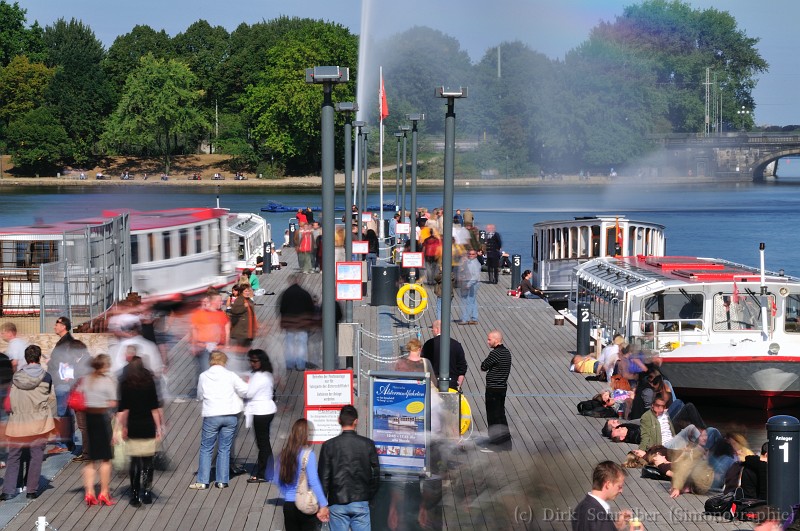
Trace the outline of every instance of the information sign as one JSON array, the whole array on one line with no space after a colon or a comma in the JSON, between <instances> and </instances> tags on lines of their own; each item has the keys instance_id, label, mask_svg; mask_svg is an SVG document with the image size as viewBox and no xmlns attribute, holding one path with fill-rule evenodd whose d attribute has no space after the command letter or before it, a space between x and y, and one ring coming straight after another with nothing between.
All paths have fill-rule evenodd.
<instances>
[{"instance_id":1,"label":"information sign","mask_svg":"<svg viewBox=\"0 0 800 531\"><path fill-rule=\"evenodd\" d=\"M407 268L420 268L424 267L423 254L422 252L404 252L402 256L402 267Z\"/></svg>"}]
</instances>

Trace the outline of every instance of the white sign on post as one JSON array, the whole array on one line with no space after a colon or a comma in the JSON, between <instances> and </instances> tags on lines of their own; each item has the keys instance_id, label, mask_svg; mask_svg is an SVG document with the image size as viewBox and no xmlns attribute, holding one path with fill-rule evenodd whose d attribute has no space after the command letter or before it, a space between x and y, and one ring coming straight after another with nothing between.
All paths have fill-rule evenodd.
<instances>
[{"instance_id":1,"label":"white sign on post","mask_svg":"<svg viewBox=\"0 0 800 531\"><path fill-rule=\"evenodd\" d=\"M352 250L353 254L368 254L369 250L368 241L352 241Z\"/></svg>"},{"instance_id":2,"label":"white sign on post","mask_svg":"<svg viewBox=\"0 0 800 531\"><path fill-rule=\"evenodd\" d=\"M305 409L305 417L314 429L310 431L310 442L315 443L322 443L337 436L341 433L341 427L338 422L338 417L341 409L338 408L334 409Z\"/></svg>"},{"instance_id":3,"label":"white sign on post","mask_svg":"<svg viewBox=\"0 0 800 531\"><path fill-rule=\"evenodd\" d=\"M395 233L398 234L410 234L410 223L397 223L395 229Z\"/></svg>"},{"instance_id":4,"label":"white sign on post","mask_svg":"<svg viewBox=\"0 0 800 531\"><path fill-rule=\"evenodd\" d=\"M352 372L348 371L342 371L340 372L307 372L305 380L306 406L321 407L339 406L352 404L353 389L352 378Z\"/></svg>"},{"instance_id":5,"label":"white sign on post","mask_svg":"<svg viewBox=\"0 0 800 531\"><path fill-rule=\"evenodd\" d=\"M407 268L420 268L424 267L423 256L423 252L404 252L402 256L402 267Z\"/></svg>"}]
</instances>

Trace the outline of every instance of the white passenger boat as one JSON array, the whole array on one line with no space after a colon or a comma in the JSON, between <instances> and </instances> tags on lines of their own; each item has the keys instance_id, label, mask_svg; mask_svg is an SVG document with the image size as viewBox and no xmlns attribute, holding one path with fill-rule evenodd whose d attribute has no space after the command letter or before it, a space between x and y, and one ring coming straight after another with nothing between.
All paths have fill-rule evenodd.
<instances>
[{"instance_id":1,"label":"white passenger boat","mask_svg":"<svg viewBox=\"0 0 800 531\"><path fill-rule=\"evenodd\" d=\"M588 260L610 256L664 256L666 244L664 233L664 226L650 222L632 221L624 217L604 216L590 216L558 221L545 221L534 224L533 228L532 251L533 265L532 274L532 284L539 294L551 302L565 301L570 289L575 268Z\"/></svg>"},{"instance_id":2,"label":"white passenger boat","mask_svg":"<svg viewBox=\"0 0 800 531\"><path fill-rule=\"evenodd\" d=\"M95 217L49 224L38 222L33 225L0 229L0 315L38 315L42 310L42 304L76 306L78 300L100 301L103 311L132 291L150 300L197 294L211 287L223 288L235 280L237 268L253 267L269 236L269 227L263 218L254 214L232 214L227 209L199 207L150 211L108 210ZM105 227L100 236L94 236L100 227Z\"/></svg>"},{"instance_id":3,"label":"white passenger boat","mask_svg":"<svg viewBox=\"0 0 800 531\"><path fill-rule=\"evenodd\" d=\"M594 259L580 266L576 272L575 290L571 296L571 304L582 302L588 304L593 333L608 342L616 332L625 335L636 348L651 349L657 352L663 361L662 370L680 394L691 396L709 396L772 408L800 398L800 279L763 270L763 244L760 269L713 258L673 257L623 257Z\"/></svg>"}]
</instances>

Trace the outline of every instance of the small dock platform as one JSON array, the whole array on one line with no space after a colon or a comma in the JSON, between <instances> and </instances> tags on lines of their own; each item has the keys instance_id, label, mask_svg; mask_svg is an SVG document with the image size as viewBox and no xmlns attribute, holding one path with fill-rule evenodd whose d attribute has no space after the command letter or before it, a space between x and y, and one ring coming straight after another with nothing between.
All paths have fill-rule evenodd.
<instances>
[{"instance_id":1,"label":"small dock platform","mask_svg":"<svg viewBox=\"0 0 800 531\"><path fill-rule=\"evenodd\" d=\"M473 432L453 446L442 475L443 530L571 529L571 511L590 489L593 466L604 459L623 463L632 445L612 443L599 434L604 420L578 416L575 403L593 396L604 386L567 371L576 342L576 331L571 325L554 326L555 311L544 301L509 298L510 276L501 274L499 285L487 284L485 272L478 291L479 319L478 326L451 326L451 335L463 344L469 366L464 392L472 407ZM206 530L283 530L281 498L276 484L247 484L247 475L231 478L229 489L188 490L195 477L198 459L201 403L185 398L194 386L195 371L185 338L181 336L170 352L169 387L171 396L165 408L168 430L164 446L171 463L168 471L155 471L153 505L134 508L128 505L128 476L124 470L112 478L112 496L118 503L110 508L83 504L82 463L72 463L65 454L47 457L56 468L42 483L38 500L27 500L23 494L0 504L0 526L9 531L33 529L38 516L44 516L53 530ZM274 453L279 454L292 423L303 415L303 372L287 372L282 364L282 337L277 314L279 297L298 264L293 249L285 248L281 259L289 266L260 276L260 287L275 295L256 296L261 331L253 346L266 349L276 367L276 402L279 408L270 432ZM752 524L732 523L702 514L706 496L682 495L676 500L669 499L669 483L639 478L640 470L631 469L623 493L611 504L613 509L632 509L648 530L753 529ZM500 329L514 358L506 407L513 441L509 450L482 453L475 442L487 434L484 400L485 379L479 365L489 352L485 338L492 329ZM354 302L354 320L375 334L407 334L409 327L395 307L369 305L369 299ZM238 462L251 470L257 453L253 434L242 426L234 451ZM431 307L418 319L423 341L430 339L435 312ZM314 295L321 295L321 274L303 275L303 286ZM310 362L320 364L319 337L311 337ZM363 419L367 418L365 384L357 403ZM460 317L459 296L453 300L453 318ZM390 355L398 355L397 342L390 349ZM365 433L365 419L358 430Z\"/></svg>"}]
</instances>

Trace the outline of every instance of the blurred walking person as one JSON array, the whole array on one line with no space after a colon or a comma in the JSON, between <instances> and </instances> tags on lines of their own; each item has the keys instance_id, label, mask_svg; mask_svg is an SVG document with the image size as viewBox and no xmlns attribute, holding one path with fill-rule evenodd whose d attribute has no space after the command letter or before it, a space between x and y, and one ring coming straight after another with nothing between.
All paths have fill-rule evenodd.
<instances>
[{"instance_id":1,"label":"blurred walking person","mask_svg":"<svg viewBox=\"0 0 800 531\"><path fill-rule=\"evenodd\" d=\"M211 351L227 346L231 327L231 323L227 315L221 308L222 301L219 292L210 288L203 298L200 307L191 314L190 321L190 348L196 362L196 379L209 368L209 358ZM232 292L239 293L237 285Z\"/></svg>"},{"instance_id":2,"label":"blurred walking person","mask_svg":"<svg viewBox=\"0 0 800 531\"><path fill-rule=\"evenodd\" d=\"M14 374L9 392L10 404L11 408L6 429L9 448L9 454L3 489L0 500L4 501L10 499L15 493L23 448L29 448L31 456L27 474L27 499L33 499L37 497L44 452L48 435L55 429L56 399L52 378L40 364L42 350L36 345L29 345L24 353L26 365L19 371Z\"/></svg>"},{"instance_id":3,"label":"blurred walking person","mask_svg":"<svg viewBox=\"0 0 800 531\"><path fill-rule=\"evenodd\" d=\"M101 353L90 361L93 372L83 379L79 385L85 396L86 406L85 416L89 442L89 454L83 470L85 493L85 502L89 505L104 504L109 506L115 504L110 495L110 484L112 468L111 460L113 456L111 420L111 410L117 407L117 384L110 374L110 356ZM95 462L99 462L100 494L95 498Z\"/></svg>"},{"instance_id":4,"label":"blurred walking person","mask_svg":"<svg viewBox=\"0 0 800 531\"><path fill-rule=\"evenodd\" d=\"M281 294L279 302L280 324L285 334L284 353L287 369L305 370L308 354L308 329L310 328L315 309L313 298L300 284L302 277L296 274L290 277L290 286Z\"/></svg>"},{"instance_id":5,"label":"blurred walking person","mask_svg":"<svg viewBox=\"0 0 800 531\"><path fill-rule=\"evenodd\" d=\"M241 295L235 300L230 310L230 338L231 342L235 347L239 347L239 353L244 349L249 349L256 334L258 326L253 301L254 292L251 285L240 285L240 291Z\"/></svg>"},{"instance_id":6,"label":"blurred walking person","mask_svg":"<svg viewBox=\"0 0 800 531\"><path fill-rule=\"evenodd\" d=\"M126 367L119 385L119 411L117 415L117 421L121 427L123 439L127 441L126 452L130 457L129 475L130 479L130 505L137 507L143 504L152 504L153 459L163 434L163 413L156 389L156 384L153 374L145 367L141 358L136 356L131 359Z\"/></svg>"}]
</instances>

